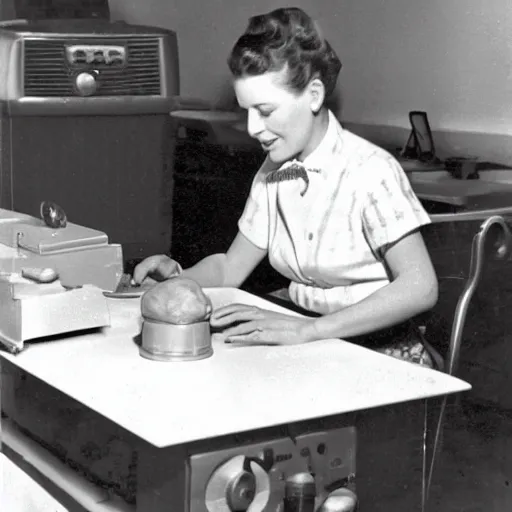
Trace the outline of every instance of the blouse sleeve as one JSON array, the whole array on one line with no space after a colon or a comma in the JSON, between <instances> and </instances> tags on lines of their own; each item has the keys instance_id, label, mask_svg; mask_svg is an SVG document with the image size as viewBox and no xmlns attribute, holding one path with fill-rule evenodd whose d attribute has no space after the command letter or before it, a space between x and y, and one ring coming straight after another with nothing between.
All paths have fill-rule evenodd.
<instances>
[{"instance_id":1,"label":"blouse sleeve","mask_svg":"<svg viewBox=\"0 0 512 512\"><path fill-rule=\"evenodd\" d=\"M365 172L360 173L364 182L363 186L364 192L361 197L362 203L362 224L365 235L374 252L378 253L383 248L395 242L416 229L431 222L429 217L414 192L405 173L397 161L390 156L386 158L375 155L367 161Z\"/></svg>"},{"instance_id":2,"label":"blouse sleeve","mask_svg":"<svg viewBox=\"0 0 512 512\"><path fill-rule=\"evenodd\" d=\"M244 210L238 222L239 231L251 242L256 246L262 249L268 249L269 241L269 213L268 196L266 180L266 160L253 180L249 196L246 202Z\"/></svg>"}]
</instances>

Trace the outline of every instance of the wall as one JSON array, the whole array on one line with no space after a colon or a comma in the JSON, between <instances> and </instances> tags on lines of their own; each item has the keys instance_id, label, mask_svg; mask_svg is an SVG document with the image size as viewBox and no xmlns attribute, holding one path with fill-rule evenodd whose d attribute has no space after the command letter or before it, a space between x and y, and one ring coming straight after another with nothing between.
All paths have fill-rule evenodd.
<instances>
[{"instance_id":1,"label":"wall","mask_svg":"<svg viewBox=\"0 0 512 512\"><path fill-rule=\"evenodd\" d=\"M490 143L512 161L512 150L501 146L512 134L512 3L508 0L429 0L424 2L407 0L296 0L292 2L256 0L111 0L111 10L114 18L172 28L178 32L180 48L182 93L207 99L215 104L224 104L231 95L225 59L233 43L244 28L249 16L280 6L293 4L302 7L320 22L325 34L342 59L343 67L338 86L343 105L338 114L344 121L365 125L381 125L408 128L408 110L427 110L433 129L445 133L460 131L499 137L499 141Z\"/></svg>"}]
</instances>

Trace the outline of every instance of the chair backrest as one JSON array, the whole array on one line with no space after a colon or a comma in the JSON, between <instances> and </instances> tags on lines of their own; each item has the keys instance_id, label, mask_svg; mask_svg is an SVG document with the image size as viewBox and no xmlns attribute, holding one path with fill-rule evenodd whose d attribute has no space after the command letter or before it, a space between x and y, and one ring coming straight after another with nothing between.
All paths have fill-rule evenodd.
<instances>
[{"instance_id":1,"label":"chair backrest","mask_svg":"<svg viewBox=\"0 0 512 512\"><path fill-rule=\"evenodd\" d=\"M421 319L426 328L426 338L443 356L446 362L445 372L459 376L473 384L473 395L479 395L485 402L495 402L500 400L492 378L489 374L488 367L494 365L494 372L501 382L508 377L506 332L512 332L512 313L507 312L512 306L512 260L510 256L512 241L511 231L504 216L459 215L444 218L445 222L435 222L424 228L423 234L439 279L439 300L437 305ZM512 370L512 350L510 354Z\"/></svg>"}]
</instances>

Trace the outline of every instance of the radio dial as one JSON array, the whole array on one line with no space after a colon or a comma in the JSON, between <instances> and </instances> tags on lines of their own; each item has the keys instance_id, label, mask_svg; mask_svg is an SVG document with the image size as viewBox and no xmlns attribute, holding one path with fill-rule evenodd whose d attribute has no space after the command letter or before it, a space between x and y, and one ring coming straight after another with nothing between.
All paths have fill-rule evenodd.
<instances>
[{"instance_id":1,"label":"radio dial","mask_svg":"<svg viewBox=\"0 0 512 512\"><path fill-rule=\"evenodd\" d=\"M266 508L270 498L270 478L268 472L273 464L273 453L271 449L263 451L260 457L238 455L226 461L213 472L208 481L205 492L205 504L208 512L260 512L264 510L275 510Z\"/></svg>"},{"instance_id":2,"label":"radio dial","mask_svg":"<svg viewBox=\"0 0 512 512\"><path fill-rule=\"evenodd\" d=\"M226 498L230 511L237 512L246 512L254 499L256 492L256 479L254 474L250 472L244 471L230 481L226 493Z\"/></svg>"},{"instance_id":3,"label":"radio dial","mask_svg":"<svg viewBox=\"0 0 512 512\"><path fill-rule=\"evenodd\" d=\"M78 92L83 96L91 96L96 92L98 85L96 77L97 77L97 72L83 72L77 75L75 84Z\"/></svg>"}]
</instances>

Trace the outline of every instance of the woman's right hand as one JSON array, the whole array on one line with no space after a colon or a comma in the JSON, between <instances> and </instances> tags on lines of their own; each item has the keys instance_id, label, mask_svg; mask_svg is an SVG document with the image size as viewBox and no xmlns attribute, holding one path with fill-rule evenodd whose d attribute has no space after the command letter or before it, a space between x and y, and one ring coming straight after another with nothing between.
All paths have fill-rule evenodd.
<instances>
[{"instance_id":1,"label":"woman's right hand","mask_svg":"<svg viewBox=\"0 0 512 512\"><path fill-rule=\"evenodd\" d=\"M133 273L133 280L136 285L148 285L163 281L180 275L182 271L181 266L176 261L165 255L154 255L145 259L136 266Z\"/></svg>"}]
</instances>

